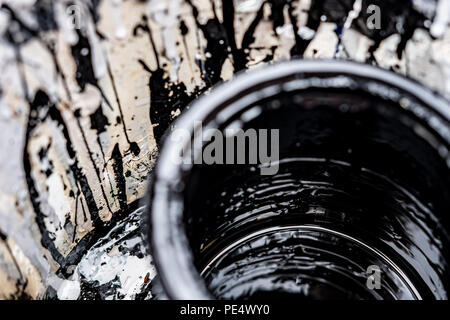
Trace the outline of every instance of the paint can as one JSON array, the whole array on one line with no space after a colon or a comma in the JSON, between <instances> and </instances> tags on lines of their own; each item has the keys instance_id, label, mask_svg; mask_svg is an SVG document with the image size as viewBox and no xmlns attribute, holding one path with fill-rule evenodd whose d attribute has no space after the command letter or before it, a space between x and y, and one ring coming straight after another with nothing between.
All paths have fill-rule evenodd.
<instances>
[{"instance_id":1,"label":"paint can","mask_svg":"<svg viewBox=\"0 0 450 320\"><path fill-rule=\"evenodd\" d=\"M153 255L165 294L171 299L255 299L259 298L302 299L446 299L450 288L449 266L450 258L450 201L450 107L448 101L415 82L390 72L366 65L340 61L318 61L294 60L241 74L229 82L218 86L195 102L176 122L173 131L164 142L148 195L150 224L148 232ZM250 132L260 132L276 132L265 151L270 157L261 157L261 135L252 140ZM225 147L240 133L244 135L244 146ZM240 162L238 152L245 152ZM252 162L252 153L258 160Z\"/></svg>"}]
</instances>

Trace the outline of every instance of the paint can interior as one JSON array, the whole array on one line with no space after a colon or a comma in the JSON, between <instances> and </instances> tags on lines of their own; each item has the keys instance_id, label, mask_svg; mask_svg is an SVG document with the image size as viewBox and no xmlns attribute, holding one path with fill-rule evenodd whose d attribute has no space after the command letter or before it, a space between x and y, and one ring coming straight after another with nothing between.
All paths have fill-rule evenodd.
<instances>
[{"instance_id":1,"label":"paint can interior","mask_svg":"<svg viewBox=\"0 0 450 320\"><path fill-rule=\"evenodd\" d=\"M448 102L408 79L370 66L338 61L291 61L244 74L218 87L195 103L177 122L175 127L190 132L189 139L175 141L168 138L163 147L150 189L151 223L149 230L153 254L165 293L171 298L182 299L216 298L223 299L291 298L314 299L446 299L450 288L450 168L450 111ZM193 164L171 161L190 145L196 136L195 121L201 121L203 128L215 128L225 132L227 128L279 130L277 170L272 174L261 174L261 169L268 164ZM205 149L207 143L193 153L196 159ZM253 145L247 144L246 159L250 159Z\"/></svg>"}]
</instances>

